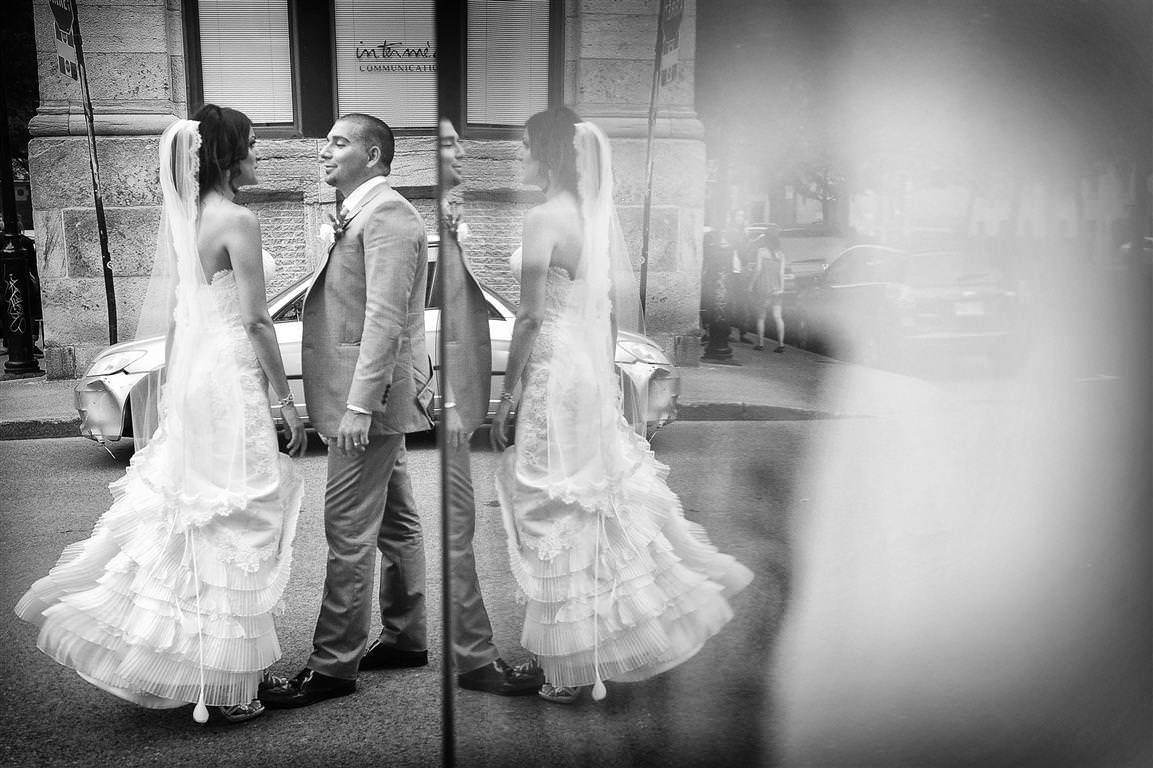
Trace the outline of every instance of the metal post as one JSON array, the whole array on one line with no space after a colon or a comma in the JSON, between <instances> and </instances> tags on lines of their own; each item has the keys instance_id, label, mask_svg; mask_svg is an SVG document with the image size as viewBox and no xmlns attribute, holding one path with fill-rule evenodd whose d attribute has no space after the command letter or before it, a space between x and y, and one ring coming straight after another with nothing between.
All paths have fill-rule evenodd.
<instances>
[{"instance_id":1,"label":"metal post","mask_svg":"<svg viewBox=\"0 0 1153 768\"><path fill-rule=\"evenodd\" d=\"M76 0L70 0L72 15L72 30L76 52L79 77L82 93L82 100L88 136L90 167L92 178L94 202L101 253L108 314L109 344L117 344L117 312L113 276L102 195L99 166L94 128L94 119L85 66Z\"/></svg>"},{"instance_id":2,"label":"metal post","mask_svg":"<svg viewBox=\"0 0 1153 768\"><path fill-rule=\"evenodd\" d=\"M642 218L642 235L639 283L640 305L642 313L646 311L649 244L652 200L651 196L653 165L653 148L658 99L659 95L664 42L664 21L666 0L662 0L658 5L658 19L653 74L650 96L647 129L644 196Z\"/></svg>"},{"instance_id":3,"label":"metal post","mask_svg":"<svg viewBox=\"0 0 1153 768\"><path fill-rule=\"evenodd\" d=\"M36 254L32 242L19 231L8 129L7 102L0 93L0 203L3 215L3 233L0 242L0 279L3 285L3 307L2 311L3 335L9 353L4 368L4 375L11 378L35 376L44 374L35 358L32 323L34 302L30 294L30 269ZM4 63L6 52L0 49L0 83L5 81Z\"/></svg>"},{"instance_id":4,"label":"metal post","mask_svg":"<svg viewBox=\"0 0 1153 768\"><path fill-rule=\"evenodd\" d=\"M453 648L454 622L454 602L451 536L453 521L449 512L451 463L454 459L446 442L447 431L443 428L436 430L441 473L440 491L441 554L440 565L442 585L441 605L442 610L441 731L441 765L445 768L454 768L456 764L456 667ZM467 18L467 10L462 0L435 0L435 17L437 54L438 117L459 122L462 104L460 86L463 76L463 53L464 43L461 27L462 20ZM451 185L443 178L438 131L435 156L438 175L437 205L438 225L442 244L449 248L456 244L455 233L450 233L444 204ZM442 394L446 391L450 362L444 321L449 309L442 304L441 333L437 333ZM446 295L443 284L441 297Z\"/></svg>"}]
</instances>

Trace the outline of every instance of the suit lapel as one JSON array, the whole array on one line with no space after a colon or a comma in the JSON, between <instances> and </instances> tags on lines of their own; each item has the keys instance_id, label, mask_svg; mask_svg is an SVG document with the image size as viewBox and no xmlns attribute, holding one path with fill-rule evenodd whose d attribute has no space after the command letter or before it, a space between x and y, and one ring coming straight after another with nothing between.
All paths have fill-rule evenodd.
<instances>
[{"instance_id":1,"label":"suit lapel","mask_svg":"<svg viewBox=\"0 0 1153 768\"><path fill-rule=\"evenodd\" d=\"M305 296L304 303L307 303L313 287L319 277L326 269L332 254L336 248L340 238L347 234L349 228L352 224L353 219L387 191L392 189L388 182L378 185L370 191L357 207L350 211L344 222L344 226L339 237L334 237L333 241L328 247L318 267L314 273Z\"/></svg>"}]
</instances>

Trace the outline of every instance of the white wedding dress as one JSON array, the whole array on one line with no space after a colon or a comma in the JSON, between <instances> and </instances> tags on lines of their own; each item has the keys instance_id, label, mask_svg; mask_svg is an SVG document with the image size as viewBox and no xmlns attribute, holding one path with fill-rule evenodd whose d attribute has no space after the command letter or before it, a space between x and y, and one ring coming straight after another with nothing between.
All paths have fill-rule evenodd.
<instances>
[{"instance_id":1,"label":"white wedding dress","mask_svg":"<svg viewBox=\"0 0 1153 768\"><path fill-rule=\"evenodd\" d=\"M241 394L245 441L243 466L228 468L213 466L212 444L200 445L201 461L187 466L170 433L171 414L162 414L160 429L144 449L135 454L125 475L110 485L114 504L96 523L91 537L66 547L50 574L36 582L16 606L18 616L41 626L37 647L94 684L144 707L165 708L198 701L203 687L206 705L244 704L255 698L262 672L281 656L272 616L280 610L289 572L302 488L288 456L280 453L269 409L267 382L240 320L237 285L231 270L219 273L202 290L202 297L219 311L220 332L205 339L211 343L201 351L216 359L218 374L198 384L205 422L218 418L212 403ZM189 497L174 492L174 475L185 472L216 473L244 473L249 496L227 500Z\"/></svg>"},{"instance_id":2,"label":"white wedding dress","mask_svg":"<svg viewBox=\"0 0 1153 768\"><path fill-rule=\"evenodd\" d=\"M549 267L545 285L545 316L528 360L517 416L514 444L503 455L495 481L508 536L512 569L527 606L521 645L536 656L550 684L557 686L584 686L604 680L637 681L670 669L693 655L734 616L727 598L750 583L752 572L711 545L702 527L685 519L680 501L666 483L668 468L655 458L648 445L625 421L618 402L590 403L588 393L596 390L596 365L584 356L589 326L572 294L588 288L583 279L573 280L565 268ZM609 414L605 433L590 438L585 427L602 405ZM513 272L519 276L519 252L513 257ZM567 469L558 473L556 463L564 460ZM603 465L601 452L613 455Z\"/></svg>"},{"instance_id":3,"label":"white wedding dress","mask_svg":"<svg viewBox=\"0 0 1153 768\"><path fill-rule=\"evenodd\" d=\"M110 485L114 503L98 520L90 537L67 546L48 575L35 582L14 609L21 618L41 626L37 646L62 665L75 669L85 680L146 708L167 708L195 702L220 706L246 704L256 697L262 674L281 654L274 623L288 581L302 488L289 457L280 453L269 409L268 383L241 321L238 287L232 270L223 270L205 281L194 250L195 192L185 190L182 210L171 175L164 175L172 145L182 141L183 182L194 189L196 168L192 164L199 139L194 123L181 121L162 137L161 167L168 211L175 240L182 280L176 292L174 340L159 405L159 427L145 447L136 452L124 476Z\"/></svg>"}]
</instances>

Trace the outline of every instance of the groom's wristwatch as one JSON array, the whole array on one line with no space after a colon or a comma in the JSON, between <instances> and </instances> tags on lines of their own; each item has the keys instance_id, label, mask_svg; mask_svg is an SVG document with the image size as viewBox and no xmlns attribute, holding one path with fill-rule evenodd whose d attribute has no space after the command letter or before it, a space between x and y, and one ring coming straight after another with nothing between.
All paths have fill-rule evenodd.
<instances>
[{"instance_id":1,"label":"groom's wristwatch","mask_svg":"<svg viewBox=\"0 0 1153 768\"><path fill-rule=\"evenodd\" d=\"M357 414L364 415L371 415L371 411L361 408L350 403L346 403L347 410L351 411Z\"/></svg>"}]
</instances>

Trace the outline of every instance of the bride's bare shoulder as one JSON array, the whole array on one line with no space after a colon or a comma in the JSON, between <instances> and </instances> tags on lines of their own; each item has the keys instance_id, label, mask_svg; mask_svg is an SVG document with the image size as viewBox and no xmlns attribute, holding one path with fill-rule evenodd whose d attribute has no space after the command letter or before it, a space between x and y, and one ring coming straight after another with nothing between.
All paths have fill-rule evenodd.
<instances>
[{"instance_id":1,"label":"bride's bare shoulder","mask_svg":"<svg viewBox=\"0 0 1153 768\"><path fill-rule=\"evenodd\" d=\"M575 226L579 227L579 209L574 200L567 195L563 195L548 200L532 208L526 213L525 224L526 228L530 228L560 233L568 231Z\"/></svg>"},{"instance_id":2,"label":"bride's bare shoulder","mask_svg":"<svg viewBox=\"0 0 1153 768\"><path fill-rule=\"evenodd\" d=\"M224 233L234 231L245 232L254 228L259 232L259 224L256 215L249 209L228 200L219 199L205 203L201 210L200 233L217 232Z\"/></svg>"}]
</instances>

